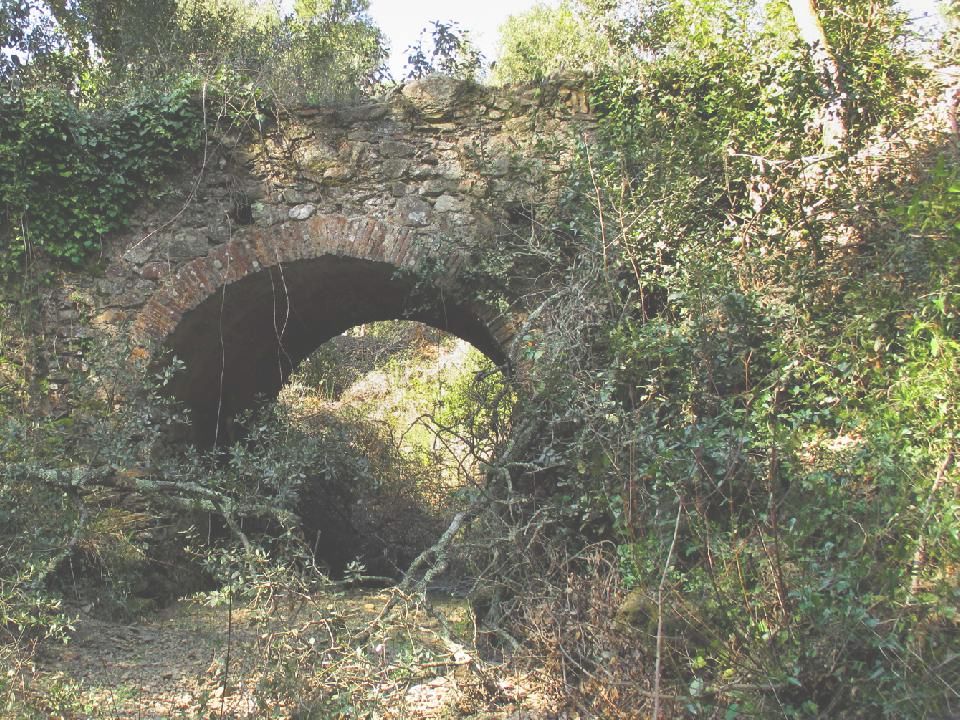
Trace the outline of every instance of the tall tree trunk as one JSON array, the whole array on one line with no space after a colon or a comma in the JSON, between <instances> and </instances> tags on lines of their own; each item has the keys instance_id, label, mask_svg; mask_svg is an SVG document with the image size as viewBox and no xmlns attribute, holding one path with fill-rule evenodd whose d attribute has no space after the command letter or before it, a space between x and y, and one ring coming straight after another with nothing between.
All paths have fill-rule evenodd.
<instances>
[{"instance_id":1,"label":"tall tree trunk","mask_svg":"<svg viewBox=\"0 0 960 720\"><path fill-rule=\"evenodd\" d=\"M826 150L836 150L844 144L847 133L847 122L842 79L839 66L828 42L820 19L816 0L790 0L790 6L802 39L810 48L813 64L820 77L828 99L826 106L822 110L821 123L823 134L823 145Z\"/></svg>"}]
</instances>

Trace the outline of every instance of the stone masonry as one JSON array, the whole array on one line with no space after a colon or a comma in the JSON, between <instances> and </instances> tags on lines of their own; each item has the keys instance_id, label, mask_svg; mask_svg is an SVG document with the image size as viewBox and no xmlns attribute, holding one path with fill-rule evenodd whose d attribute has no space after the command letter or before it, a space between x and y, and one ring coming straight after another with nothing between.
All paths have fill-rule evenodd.
<instances>
[{"instance_id":1,"label":"stone masonry","mask_svg":"<svg viewBox=\"0 0 960 720\"><path fill-rule=\"evenodd\" d=\"M486 88L444 77L432 77L403 86L387 98L352 107L295 109L252 128L218 128L210 133L206 154L162 197L146 199L131 221L130 232L105 246L108 263L103 278L75 281L65 292L55 319L61 335L90 332L74 320L87 315L95 332L130 325L137 342L171 350L187 363L177 390L207 427L217 427L223 417L250 405L257 393L275 394L293 368L323 342L357 324L384 319L413 318L460 335L498 361L505 361L516 321L507 309L486 307L471 297L463 276L478 253L496 252L497 239L507 233L528 232L534 206L558 195L577 140L593 129L582 78L556 78L535 86Z\"/></svg>"}]
</instances>

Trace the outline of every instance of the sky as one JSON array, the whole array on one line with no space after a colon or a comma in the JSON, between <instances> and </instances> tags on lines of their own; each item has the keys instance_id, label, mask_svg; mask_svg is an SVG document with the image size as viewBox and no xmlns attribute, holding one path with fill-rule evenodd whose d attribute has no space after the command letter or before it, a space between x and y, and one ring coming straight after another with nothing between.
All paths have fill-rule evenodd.
<instances>
[{"instance_id":1,"label":"sky","mask_svg":"<svg viewBox=\"0 0 960 720\"><path fill-rule=\"evenodd\" d=\"M934 26L939 25L941 17L940 13L937 7L938 4L936 0L901 0L896 4L914 20L919 22L922 26Z\"/></svg>"},{"instance_id":2,"label":"sky","mask_svg":"<svg viewBox=\"0 0 960 720\"><path fill-rule=\"evenodd\" d=\"M391 49L390 68L395 79L403 78L403 70L406 60L406 49L418 39L421 30L434 20L459 22L461 28L470 32L472 40L480 48L488 62L495 59L498 39L498 29L509 15L522 12L537 4L536 0L370 0L370 15L388 37ZM555 5L557 0L541 1L541 4ZM428 48L433 46L426 42Z\"/></svg>"}]
</instances>

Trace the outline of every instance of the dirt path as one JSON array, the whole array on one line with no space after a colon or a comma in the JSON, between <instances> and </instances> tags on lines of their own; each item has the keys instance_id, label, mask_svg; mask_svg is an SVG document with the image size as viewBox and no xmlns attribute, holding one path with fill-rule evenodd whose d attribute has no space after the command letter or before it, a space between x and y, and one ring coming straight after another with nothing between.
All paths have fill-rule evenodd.
<instances>
[{"instance_id":1,"label":"dirt path","mask_svg":"<svg viewBox=\"0 0 960 720\"><path fill-rule=\"evenodd\" d=\"M211 606L209 596L181 601L137 623L124 624L82 615L68 644L46 649L33 673L23 678L24 718L116 718L146 720L157 718L430 718L525 719L556 717L545 712L543 700L523 690L523 680L503 677L492 667L479 662L469 641L473 631L469 611L462 601L437 602L430 613L415 603L399 602L387 617L380 614L391 595L385 592L328 593L289 600Z\"/></svg>"},{"instance_id":2,"label":"dirt path","mask_svg":"<svg viewBox=\"0 0 960 720\"><path fill-rule=\"evenodd\" d=\"M51 700L57 699L67 717L76 716L130 718L193 717L201 714L223 696L223 669L227 645L228 609L209 607L193 601L182 601L154 616L134 624L116 624L90 617L82 617L68 645L48 651L41 661L38 686L51 692ZM246 618L247 610L233 612L231 645L235 657L247 657L256 647L256 628ZM238 677L229 683L234 691L228 694L231 711L241 710L244 681Z\"/></svg>"}]
</instances>

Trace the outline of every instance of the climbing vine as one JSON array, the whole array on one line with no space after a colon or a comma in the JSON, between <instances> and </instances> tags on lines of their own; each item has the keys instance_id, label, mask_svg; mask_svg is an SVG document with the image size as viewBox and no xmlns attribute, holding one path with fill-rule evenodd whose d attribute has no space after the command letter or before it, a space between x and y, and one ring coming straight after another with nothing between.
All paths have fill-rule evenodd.
<instances>
[{"instance_id":1,"label":"climbing vine","mask_svg":"<svg viewBox=\"0 0 960 720\"><path fill-rule=\"evenodd\" d=\"M98 256L104 236L124 226L126 213L164 173L200 146L202 135L202 108L195 83L185 80L167 92L145 94L115 108L91 110L80 107L63 91L40 89L0 97L0 273L6 275L29 268L36 259L45 258L77 266Z\"/></svg>"}]
</instances>

